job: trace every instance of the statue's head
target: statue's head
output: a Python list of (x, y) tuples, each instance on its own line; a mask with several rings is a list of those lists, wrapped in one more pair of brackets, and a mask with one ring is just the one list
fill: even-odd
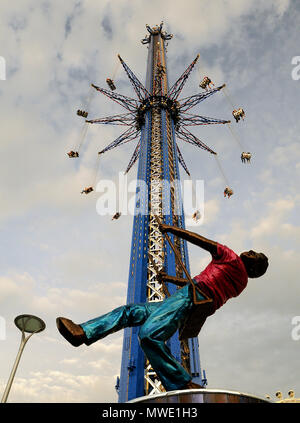
[(249, 250), (249, 251), (241, 253), (240, 256), (244, 264), (249, 278), (257, 278), (263, 275), (266, 271), (268, 267), (268, 258), (262, 253), (258, 253), (252, 250)]

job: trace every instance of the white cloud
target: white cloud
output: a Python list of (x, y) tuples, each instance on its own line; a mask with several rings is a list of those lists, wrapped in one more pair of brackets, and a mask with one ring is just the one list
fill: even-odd
[[(89, 347), (72, 348), (58, 333), (55, 326), (55, 316), (65, 315), (79, 322), (106, 312), (125, 302), (132, 217), (124, 218), (112, 223), (109, 217), (100, 218), (95, 212), (96, 196), (80, 196), (79, 192), (94, 176), (97, 151), (121, 133), (119, 128), (91, 127), (79, 161), (68, 160), (66, 154), (77, 142), (82, 123), (78, 121), (75, 110), (83, 105), (91, 81), (104, 86), (106, 76), (112, 74), (118, 52), (143, 82), (147, 49), (138, 42), (145, 33), (144, 23), (154, 25), (164, 19), (168, 30), (175, 35), (168, 48), (170, 78), (174, 81), (200, 50), (200, 72), (208, 71), (216, 81), (226, 81), (235, 100), (248, 104), (245, 126), (235, 129), (254, 154), (251, 167), (241, 168), (229, 139), (221, 130), (202, 131), (222, 156), (227, 177), (235, 183), (235, 196), (229, 201), (223, 202), (222, 184), (211, 161), (195, 149), (182, 148), (183, 154), (190, 158), (192, 174), (206, 180), (205, 222), (197, 231), (226, 244), (237, 251), (258, 247), (270, 257), (270, 268), (263, 279), (251, 282), (241, 297), (230, 302), (209, 319), (200, 336), (201, 360), (208, 373), (210, 386), (230, 387), (255, 393), (274, 392), (284, 380), (296, 389), (298, 381), (294, 371), (298, 356), (297, 343), (289, 340), (290, 313), (298, 313), (298, 251), (299, 229), (294, 216), (298, 214), (299, 198), (294, 166), (299, 166), (297, 82), (290, 80), (290, 58), (298, 52), (299, 9), (287, 0), (242, 2), (237, 0), (208, 2), (169, 0), (152, 2), (119, 0), (115, 2), (67, 2), (54, 1), (46, 3), (23, 0), (16, 5), (6, 0), (0, 4), (2, 51), (7, 63), (7, 81), (0, 81), (1, 121), (0, 210), (2, 237), (0, 288), (1, 292), (0, 306), (7, 323), (7, 340), (2, 342), (1, 389), (10, 370), (7, 365), (19, 341), (19, 333), (13, 324), (13, 317), (24, 312), (33, 312), (46, 320), (47, 330), (30, 340), (34, 363), (24, 354), (10, 397), (11, 402), (106, 402), (118, 400), (114, 389), (115, 377), (119, 372), (123, 336), (121, 332)], [(126, 167), (133, 145), (103, 155), (99, 171), (99, 178), (114, 178), (118, 171)], [(222, 97), (199, 105), (199, 113), (215, 116), (230, 114), (231, 110)], [(106, 98), (95, 95), (90, 115), (96, 117), (120, 112), (121, 108), (110, 104)], [(198, 273), (209, 262), (210, 256), (191, 246), (190, 255), (192, 274)], [(124, 94), (134, 95), (120, 67), (116, 79)], [(191, 76), (184, 95), (194, 91), (200, 73)], [(285, 68), (285, 56), (290, 55)]]
[(99, 402), (98, 392), (102, 391), (103, 386), (107, 386), (102, 394), (103, 402), (108, 402), (110, 398), (114, 395), (113, 388), (108, 385), (108, 377), (91, 374), (85, 375), (75, 375), (71, 373), (49, 370), (42, 372), (31, 372), (27, 378), (16, 377), (11, 393), (11, 399), (16, 398), (18, 402), (44, 403), (55, 402)]
[(281, 236), (285, 234), (287, 229), (292, 227), (292, 225), (284, 223), (283, 219), (295, 206), (295, 202), (290, 198), (288, 199), (281, 199), (271, 203), (269, 206), (269, 214), (261, 219), (255, 226), (251, 231), (251, 236), (254, 238), (269, 236), (275, 233), (278, 234), (281, 232)]

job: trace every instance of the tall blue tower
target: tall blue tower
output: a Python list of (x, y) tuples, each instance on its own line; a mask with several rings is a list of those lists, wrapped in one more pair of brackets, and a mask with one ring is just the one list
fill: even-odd
[[(150, 96), (143, 105), (146, 109), (144, 118), (145, 122), (141, 130), (140, 152), (137, 179), (146, 183), (137, 188), (136, 209), (133, 225), (131, 252), (128, 286), (127, 303), (134, 303), (158, 301), (163, 301), (165, 295), (162, 285), (157, 280), (156, 271), (149, 257), (150, 255), (158, 270), (164, 269), (170, 275), (184, 276), (176, 263), (174, 255), (169, 246), (165, 244), (154, 215), (158, 215), (165, 223), (176, 226), (184, 227), (184, 217), (179, 183), (180, 177), (178, 167), (178, 161), (174, 131), (174, 122), (171, 111), (172, 103), (167, 108), (168, 78), (165, 47), (165, 41), (171, 37), (161, 31), (161, 27), (149, 28), (150, 34), (148, 38), (148, 54), (146, 80), (146, 88)], [(124, 330), (124, 335), (119, 395), (119, 401), (123, 402), (153, 392), (163, 392), (163, 387), (141, 350), (138, 339), (138, 328), (128, 328)], [(197, 338), (184, 342), (180, 342), (176, 334), (170, 341), (170, 348), (175, 358), (180, 361), (196, 377), (201, 378), (201, 373)], [(189, 268), (188, 254), (185, 242), (176, 238), (175, 243), (179, 249), (184, 263)], [(177, 288), (173, 285), (168, 287), (170, 294)]]
[[(137, 145), (126, 171), (127, 172), (138, 159), (138, 167), (135, 212), (133, 224), (127, 298), (127, 303), (159, 302), (164, 300), (166, 293), (164, 287), (157, 277), (157, 272), (163, 270), (169, 275), (181, 277), (185, 276), (172, 250), (161, 235), (155, 215), (167, 224), (184, 228), (185, 223), (180, 183), (179, 164), (189, 173), (176, 141), (175, 135), (180, 139), (213, 154), (217, 154), (189, 131), (186, 126), (229, 123), (227, 121), (186, 113), (194, 106), (221, 89), (224, 85), (178, 100), (183, 87), (198, 58), (199, 54), (173, 85), (169, 87), (166, 53), (166, 44), (173, 36), (163, 31), (162, 24), (152, 28), (146, 25), (149, 34), (142, 41), (148, 48), (146, 80), (144, 87), (119, 55), (119, 59), (136, 93), (138, 100), (116, 93), (113, 81), (108, 79), (110, 90), (92, 86), (128, 110), (126, 114), (86, 121), (92, 123), (128, 125), (128, 129), (98, 154), (103, 153), (139, 137)], [(121, 371), (116, 387), (119, 394), (119, 402), (125, 402), (138, 397), (155, 393), (164, 392), (164, 388), (140, 347), (138, 337), (138, 327), (124, 329)], [(205, 385), (200, 366), (198, 338), (180, 340), (177, 332), (167, 343), (173, 355), (192, 375), (195, 382)], [(189, 271), (189, 261), (186, 242), (171, 235), (173, 244), (181, 254), (181, 260)], [(170, 294), (177, 290), (176, 286), (168, 284), (167, 288)]]

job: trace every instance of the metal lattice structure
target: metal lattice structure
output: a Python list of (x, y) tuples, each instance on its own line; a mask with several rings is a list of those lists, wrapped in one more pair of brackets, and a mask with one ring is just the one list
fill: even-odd
[[(199, 103), (222, 89), (225, 85), (179, 100), (178, 98), (187, 80), (199, 57), (198, 55), (176, 82), (169, 89), (165, 43), (173, 37), (163, 31), (162, 24), (153, 28), (146, 25), (149, 34), (141, 42), (148, 45), (147, 73), (145, 87), (119, 55), (119, 59), (134, 89), (138, 99), (131, 98), (93, 85), (95, 89), (119, 104), (126, 109), (126, 113), (87, 121), (92, 124), (110, 124), (127, 126), (126, 130), (98, 154), (102, 154), (140, 137), (125, 173), (129, 171), (138, 159), (138, 171), (137, 180), (144, 184), (137, 184), (135, 214), (133, 224), (131, 252), (128, 286), (127, 303), (156, 302), (164, 300), (166, 292), (157, 277), (157, 271), (163, 270), (170, 275), (184, 277), (171, 249), (165, 242), (154, 216), (156, 215), (167, 224), (184, 228), (184, 216), (180, 185), (179, 162), (189, 176), (188, 170), (176, 141), (176, 136), (182, 140), (213, 154), (217, 154), (189, 131), (188, 126), (229, 123), (229, 121), (190, 114), (186, 112)], [(140, 348), (138, 338), (138, 328), (125, 328), (124, 334), (121, 373), (117, 385), (120, 403), (145, 395), (150, 395), (163, 392), (164, 388)], [(194, 381), (204, 385), (200, 364), (198, 338), (180, 341), (176, 333), (167, 343), (172, 353), (192, 375)], [(186, 242), (171, 235), (172, 241), (180, 252), (182, 261), (189, 271), (189, 263)], [(172, 284), (166, 287), (171, 295), (177, 288)]]

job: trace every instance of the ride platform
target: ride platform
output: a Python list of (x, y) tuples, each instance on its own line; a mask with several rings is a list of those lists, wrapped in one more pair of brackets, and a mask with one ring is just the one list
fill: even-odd
[(171, 404), (178, 403), (176, 404), (195, 403), (272, 403), (270, 400), (249, 394), (234, 391), (215, 389), (189, 389), (187, 390), (178, 390), (166, 392), (161, 394), (151, 395), (140, 397), (128, 402), (131, 403), (140, 403), (147, 404), (151, 403), (162, 404)]

